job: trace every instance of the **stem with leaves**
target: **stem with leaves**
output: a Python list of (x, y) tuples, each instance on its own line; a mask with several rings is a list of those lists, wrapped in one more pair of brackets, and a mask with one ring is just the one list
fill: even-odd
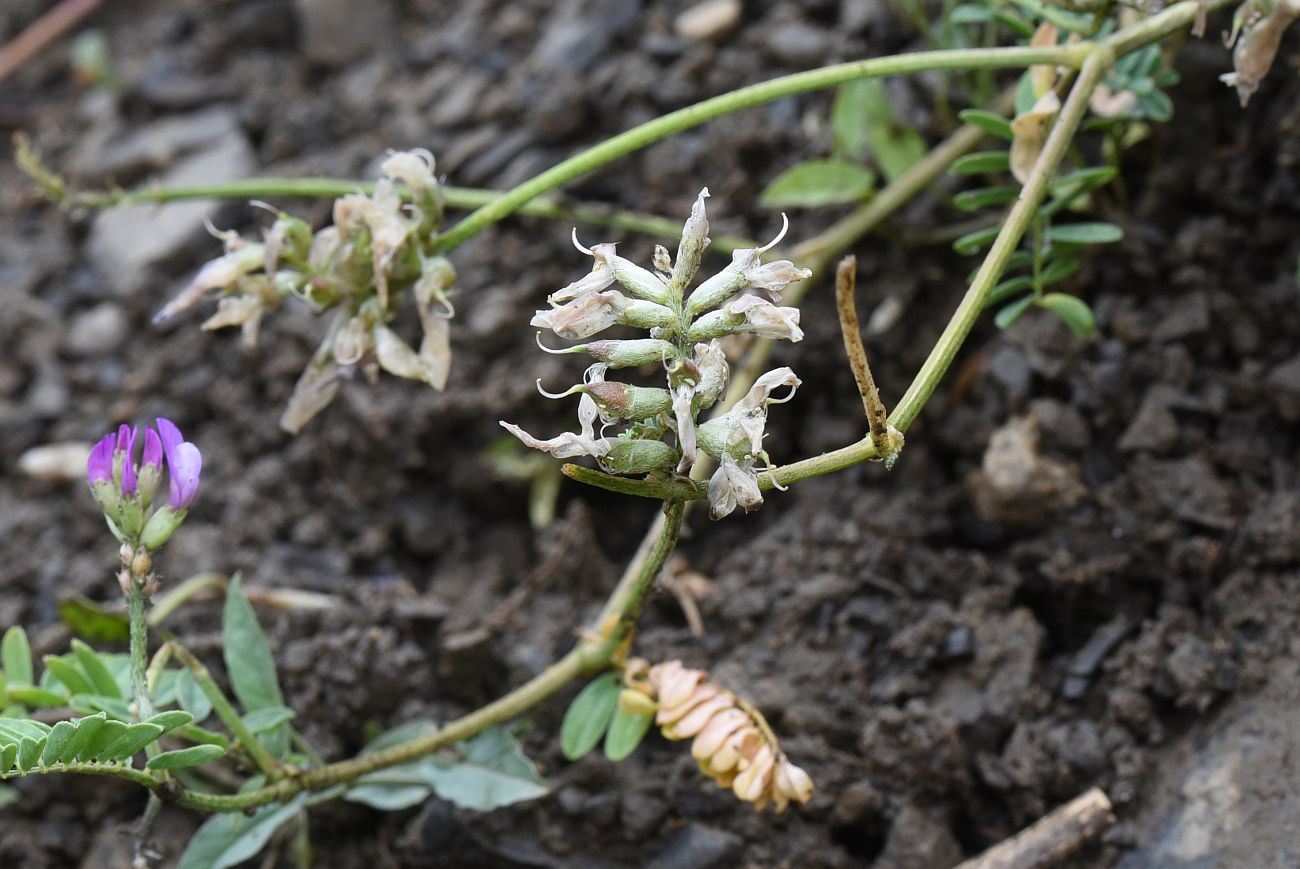
[[(385, 749), (284, 778), (259, 789), (234, 795), (216, 795), (176, 788), (168, 789), (167, 798), (181, 805), (205, 811), (219, 812), (240, 811), (275, 802), (282, 802), (303, 791), (315, 791), (350, 782), (368, 773), (405, 763), (467, 739), (495, 725), (507, 723), (563, 688), (577, 678), (607, 668), (617, 647), (632, 628), (647, 595), (675, 547), (683, 518), (684, 504), (675, 502), (665, 505), (663, 529), (633, 581), (619, 585), (611, 595), (600, 623), (569, 653), (528, 682), (499, 699), (428, 734)], [(605, 626), (611, 614), (618, 619), (612, 626)]]

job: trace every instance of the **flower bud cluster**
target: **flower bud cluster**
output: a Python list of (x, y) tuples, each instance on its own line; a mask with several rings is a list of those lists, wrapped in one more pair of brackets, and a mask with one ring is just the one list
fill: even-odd
[[(369, 195), (358, 192), (335, 200), (332, 224), (316, 232), (303, 220), (281, 212), (260, 242), (232, 232), (220, 233), (227, 252), (206, 264), (187, 287), (155, 316), (155, 322), (164, 321), (210, 296), (218, 296), (217, 310), (201, 327), (206, 330), (239, 325), (247, 345), (255, 345), (262, 317), (288, 297), (298, 298), (317, 312), (338, 308), (339, 314), (314, 358), (299, 380), (280, 424), (295, 433), (332, 400), (340, 382), (361, 369), (372, 381), (380, 368), (396, 376), (422, 381), (442, 390), (450, 370), (449, 319), (453, 313), (449, 297), (456, 275), (448, 259), (433, 254), (432, 245), (443, 208), (432, 157), (425, 151), (392, 152), (381, 166), (382, 176)], [(417, 307), (423, 335), (419, 348), (413, 348), (389, 327), (409, 294)]]
[[(93, 448), (87, 461), (87, 479), (92, 495), (103, 511), (111, 531), (125, 546), (124, 564), (130, 564), (133, 558), (147, 559), (147, 552), (160, 548), (182, 523), (198, 492), (203, 458), (195, 444), (186, 441), (177, 427), (168, 420), (159, 417), (156, 428), (146, 429), (140, 462), (136, 461), (135, 445), (139, 439), (139, 427), (121, 426), (116, 434), (106, 434)], [(165, 503), (156, 503), (163, 478), (164, 458), (166, 463), (168, 489)]]
[(721, 787), (730, 788), (740, 800), (752, 803), (760, 812), (770, 803), (778, 814), (792, 802), (806, 804), (813, 793), (814, 783), (805, 771), (789, 762), (762, 716), (734, 694), (708, 681), (706, 672), (685, 668), (678, 659), (650, 666), (644, 659), (630, 659), (624, 673), (625, 689), (619, 703), (633, 712), (647, 710), (647, 701), (664, 736), (671, 740), (692, 739), (692, 756), (702, 771)]
[[(617, 324), (647, 330), (649, 338), (592, 341), (549, 353), (586, 353), (598, 360), (587, 369), (583, 382), (550, 398), (579, 394), (578, 430), (543, 440), (504, 420), (500, 424), (530, 447), (560, 458), (593, 456), (607, 473), (663, 476), (688, 473), (701, 451), (720, 462), (708, 488), (713, 518), (721, 518), (739, 506), (748, 511), (762, 504), (755, 462), (771, 463), (762, 446), (768, 406), (788, 400), (801, 382), (788, 367), (766, 372), (743, 400), (726, 414), (700, 425), (697, 418), (723, 395), (730, 371), (720, 339), (742, 333), (795, 342), (802, 340), (798, 309), (778, 305), (785, 286), (811, 275), (787, 260), (763, 263), (760, 256), (774, 246), (785, 232), (765, 247), (735, 250), (731, 264), (690, 291), (709, 240), (704, 190), (699, 194), (683, 229), (675, 261), (662, 246), (656, 248), (652, 271), (619, 256), (613, 243), (585, 247), (574, 237), (575, 247), (593, 258), (593, 271), (548, 296), (550, 308), (537, 311), (531, 323), (567, 340), (582, 341)], [(607, 379), (610, 370), (660, 363), (665, 371), (665, 387), (648, 387)], [(607, 426), (626, 425), (616, 436), (605, 436)], [(779, 399), (771, 396), (781, 386), (789, 389)]]

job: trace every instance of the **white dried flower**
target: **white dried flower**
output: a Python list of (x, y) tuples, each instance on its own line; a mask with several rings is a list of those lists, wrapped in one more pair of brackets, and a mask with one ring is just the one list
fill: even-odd
[(584, 394), (580, 397), (578, 414), (581, 433), (564, 432), (548, 440), (541, 440), (527, 433), (518, 426), (501, 420), (499, 424), (529, 447), (547, 452), (557, 458), (569, 458), (583, 456), (602, 457), (610, 451), (611, 443), (608, 438), (595, 438), (594, 422), (599, 413), (596, 403), (589, 395)]

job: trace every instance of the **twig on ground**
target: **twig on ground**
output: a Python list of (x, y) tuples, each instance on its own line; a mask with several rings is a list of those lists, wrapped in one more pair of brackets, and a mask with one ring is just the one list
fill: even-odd
[(59, 4), (35, 20), (21, 33), (0, 49), (0, 82), (5, 79), (101, 5), (101, 0), (63, 0)]
[(956, 869), (1036, 869), (1054, 864), (1108, 828), (1115, 820), (1110, 801), (1101, 789), (1094, 787), (1079, 797), (1045, 816), (1032, 825), (980, 855), (959, 865)]

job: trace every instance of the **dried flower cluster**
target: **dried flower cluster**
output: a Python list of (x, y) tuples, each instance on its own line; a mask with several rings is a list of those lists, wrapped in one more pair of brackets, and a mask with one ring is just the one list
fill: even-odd
[[(87, 480), (93, 496), (103, 511), (110, 528), (119, 541), (148, 550), (156, 550), (176, 531), (197, 495), (202, 467), (202, 456), (194, 444), (186, 441), (177, 427), (167, 419), (158, 418), (157, 429), (149, 428), (145, 431), (141, 460), (137, 465), (135, 447), (139, 437), (139, 427), (121, 426), (116, 434), (106, 434), (92, 449), (87, 462)], [(153, 502), (161, 486), (164, 457), (168, 474), (167, 503), (157, 505)]]
[[(299, 380), (280, 424), (295, 433), (332, 400), (342, 382), (360, 369), (373, 381), (379, 369), (443, 389), (450, 369), (449, 320), (453, 312), (448, 298), (456, 273), (448, 260), (432, 254), (433, 235), (441, 218), (442, 204), (432, 157), (424, 150), (391, 153), (381, 166), (383, 175), (370, 194), (354, 193), (335, 200), (332, 224), (315, 233), (306, 222), (282, 212), (260, 242), (244, 238), (233, 231), (221, 234), (227, 253), (205, 265), (186, 289), (160, 311), (154, 321), (166, 320), (212, 294), (220, 295), (217, 311), (201, 327), (207, 330), (240, 325), (246, 344), (255, 344), (262, 317), (292, 295), (319, 312), (338, 307), (339, 311), (319, 349)], [(418, 350), (412, 348), (388, 326), (400, 310), (407, 291), (413, 296), (424, 335)]]
[[(701, 424), (696, 419), (722, 396), (730, 372), (720, 338), (740, 332), (796, 342), (802, 339), (797, 308), (778, 306), (784, 287), (811, 274), (786, 260), (762, 264), (761, 255), (775, 245), (781, 236), (765, 247), (737, 250), (730, 265), (701, 283), (687, 296), (709, 241), (704, 190), (699, 194), (683, 230), (675, 261), (661, 245), (656, 247), (653, 272), (617, 255), (614, 244), (574, 245), (594, 259), (593, 271), (549, 296), (550, 309), (538, 311), (531, 322), (569, 340), (582, 340), (617, 324), (648, 330), (650, 337), (625, 340), (599, 340), (552, 353), (586, 352), (598, 360), (587, 369), (583, 382), (551, 398), (579, 394), (578, 430), (542, 440), (503, 420), (502, 425), (527, 445), (560, 458), (593, 456), (608, 473), (665, 475), (688, 473), (701, 450), (720, 462), (708, 486), (712, 516), (720, 519), (738, 506), (750, 511), (763, 503), (754, 463), (770, 461), (762, 446), (768, 406), (788, 400), (801, 383), (790, 368), (779, 368), (762, 374), (748, 394), (727, 413)], [(647, 387), (605, 379), (609, 370), (660, 363), (666, 371), (667, 388)], [(627, 428), (615, 437), (604, 436), (604, 426), (626, 424)], [(774, 391), (788, 386), (784, 396), (774, 400)], [(599, 436), (594, 428), (598, 416), (603, 425)], [(610, 288), (617, 283), (627, 294)], [(762, 291), (767, 298), (747, 291)]]
[(678, 659), (650, 666), (644, 659), (631, 659), (625, 671), (624, 704), (636, 709), (647, 697), (656, 704), (655, 722), (669, 740), (692, 739), (692, 755), (704, 773), (722, 787), (732, 789), (736, 796), (762, 810), (770, 803), (778, 814), (792, 802), (807, 803), (813, 793), (814, 783), (805, 771), (789, 762), (761, 714), (730, 692), (708, 681), (705, 671), (688, 669)]

